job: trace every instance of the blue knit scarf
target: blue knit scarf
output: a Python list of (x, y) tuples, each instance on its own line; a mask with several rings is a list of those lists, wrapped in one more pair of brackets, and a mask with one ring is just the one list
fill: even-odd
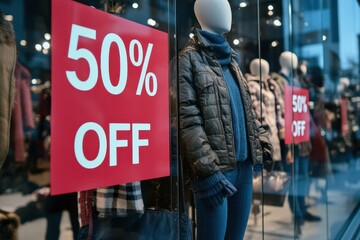
[(203, 30), (199, 30), (199, 32), (209, 43), (215, 55), (222, 66), (224, 65), (228, 65), (230, 63), (231, 59), (231, 48), (226, 39), (226, 38), (220, 35), (211, 33)]

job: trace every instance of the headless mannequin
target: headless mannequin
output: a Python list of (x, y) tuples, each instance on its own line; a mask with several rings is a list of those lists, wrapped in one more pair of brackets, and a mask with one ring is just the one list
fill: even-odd
[[(295, 182), (297, 183), (294, 189), (290, 188), (288, 199), (289, 205), (294, 218), (295, 226), (295, 235), (301, 235), (301, 227), (304, 223), (305, 219), (309, 218), (309, 216), (313, 218), (319, 218), (307, 212), (306, 207), (305, 200), (308, 190), (308, 181), (309, 177), (308, 172), (308, 156), (310, 149), (310, 144), (306, 142), (296, 144), (292, 147), (293, 153), (291, 149), (287, 149), (286, 159), (286, 165), (284, 162), (284, 168), (289, 174), (293, 174), (293, 169), (295, 169), (294, 176), (291, 180), (291, 185)], [(298, 58), (294, 53), (287, 51), (281, 54), (279, 59), (280, 67), (281, 65), (280, 73), (287, 81), (287, 83), (293, 87), (298, 87), (303, 88), (299, 78), (299, 74), (294, 74), (295, 69), (298, 67)], [(307, 71), (306, 66), (299, 66), (299, 68), (301, 75)]]
[(293, 53), (288, 51), (282, 52), (279, 58), (279, 61), (281, 68), (279, 73), (285, 78), (287, 84), (288, 84), (295, 87), (302, 87), (302, 86), (299, 80), (296, 75), (294, 72), (298, 66), (298, 60), (297, 56)]
[(252, 75), (257, 77), (259, 79), (264, 80), (268, 78), (269, 76), (269, 64), (266, 60), (256, 58), (258, 59), (253, 59), (250, 64), (250, 71)]
[(279, 62), (281, 67), (280, 72), (281, 73), (287, 77), (289, 77), (290, 76), (292, 71), (296, 68), (298, 64), (298, 60), (297, 56), (293, 53), (288, 51), (282, 52), (279, 58)]
[[(247, 135), (240, 132), (236, 132), (239, 122), (246, 124), (243, 116), (246, 112), (242, 109), (243, 104), (238, 104), (238, 100), (242, 98), (240, 91), (245, 83), (241, 78), (240, 71), (235, 71), (236, 63), (231, 53), (231, 49), (226, 40), (222, 35), (230, 31), (232, 22), (232, 15), (230, 5), (227, 0), (196, 0), (194, 6), (195, 15), (202, 29), (196, 31), (198, 39), (195, 44), (202, 49), (195, 54), (204, 54), (207, 58), (211, 58), (211, 64), (218, 63), (216, 70), (222, 75), (222, 81), (212, 78), (218, 85), (222, 84), (226, 85), (225, 91), (232, 100), (228, 102), (232, 117), (227, 121), (233, 126), (232, 131), (234, 137), (233, 146), (236, 157), (230, 155), (226, 156), (217, 155), (226, 165), (232, 158), (239, 163), (234, 167), (224, 171), (216, 171), (208, 175), (204, 178), (195, 179), (190, 183), (194, 194), (195, 206), (197, 221), (197, 239), (201, 240), (234, 239), (243, 239), (250, 211), (252, 190), (252, 167), (248, 159), (248, 152), (249, 146), (245, 144), (235, 144), (236, 139), (246, 138), (241, 143), (246, 142)], [(212, 194), (217, 188), (211, 187), (200, 187), (206, 185), (213, 184), (213, 177), (220, 174), (225, 178), (222, 182), (226, 181), (226, 187), (216, 194)], [(222, 46), (221, 50), (226, 50), (226, 58), (229, 61), (223, 61), (222, 55), (220, 55), (218, 45)], [(238, 157), (237, 153), (242, 152), (236, 150), (238, 146), (243, 146), (241, 150), (246, 153), (244, 158)], [(200, 67), (205, 71), (209, 71), (208, 75), (210, 79), (213, 73), (211, 68)], [(216, 195), (218, 200), (219, 194), (221, 199), (218, 204), (210, 204)], [(208, 164), (207, 159), (211, 160), (212, 156), (208, 155), (204, 155), (204, 164)], [(200, 151), (197, 149), (192, 150), (193, 144), (189, 149), (195, 154)], [(202, 141), (199, 137), (199, 140), (193, 140), (196, 145)], [(183, 66), (187, 66), (188, 60), (179, 60), (184, 62)], [(206, 122), (209, 116), (208, 114), (202, 116)], [(206, 44), (212, 48), (203, 48), (203, 44)], [(236, 110), (241, 109), (241, 111), (233, 111), (234, 105)], [(221, 183), (216, 180), (216, 187)], [(228, 193), (227, 187), (231, 189), (231, 193)], [(208, 140), (212, 142), (210, 134)], [(208, 64), (205, 60), (202, 65)], [(210, 132), (207, 128), (204, 133)], [(194, 131), (192, 128), (187, 131)], [(217, 42), (221, 38), (221, 43)], [(189, 69), (184, 69), (184, 71), (189, 71)]]

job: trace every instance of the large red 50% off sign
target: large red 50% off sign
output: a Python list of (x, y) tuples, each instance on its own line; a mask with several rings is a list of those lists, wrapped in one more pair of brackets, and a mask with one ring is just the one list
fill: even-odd
[(169, 114), (167, 34), (108, 14), (75, 2), (55, 0), (52, 7), (62, 7), (69, 16), (53, 16), (53, 52), (52, 65), (53, 69), (52, 137), (52, 173), (51, 177), (52, 193), (62, 193), (112, 185), (169, 175)]
[[(124, 90), (127, 84), (128, 78), (128, 70), (127, 51), (129, 51), (129, 56), (132, 64), (137, 67), (141, 67), (141, 72), (137, 86), (136, 95), (141, 95), (143, 88), (146, 88), (146, 93), (150, 96), (155, 96), (157, 89), (157, 79), (155, 74), (146, 70), (148, 66), (153, 44), (148, 44), (144, 60), (142, 43), (135, 39), (131, 40), (129, 47), (127, 50), (121, 37), (113, 33), (108, 33), (102, 41), (100, 59), (101, 79), (105, 88), (110, 94), (117, 95), (121, 94)], [(86, 168), (97, 168), (104, 160), (106, 155), (107, 145), (107, 140), (105, 132), (99, 124), (92, 122), (87, 122), (80, 127), (75, 136), (75, 140), (74, 149), (76, 158), (80, 165)], [(91, 39), (96, 40), (96, 30), (73, 24), (72, 27), (68, 54), (68, 58), (76, 60), (83, 58), (89, 63), (90, 72), (88, 78), (84, 81), (80, 80), (75, 71), (66, 71), (67, 78), (73, 87), (81, 91), (91, 91), (95, 86), (98, 79), (98, 68), (95, 56), (88, 49), (77, 49), (79, 37), (85, 37)], [(148, 139), (139, 139), (139, 131), (150, 131), (150, 123), (137, 124), (123, 123), (111, 123), (109, 126), (109, 145), (110, 155), (109, 166), (117, 166), (117, 153), (116, 149), (119, 147), (128, 147), (128, 140), (118, 140), (116, 136), (117, 131), (132, 131), (132, 151), (133, 155), (132, 160), (132, 164), (139, 164), (139, 146), (148, 146)], [(96, 158), (90, 161), (85, 157), (83, 150), (83, 142), (85, 134), (90, 130), (95, 131), (99, 138), (100, 145), (98, 154)], [(118, 47), (120, 58), (120, 74), (118, 84), (114, 86), (111, 81), (109, 70), (110, 69), (109, 62), (110, 48), (113, 43)], [(150, 88), (150, 81), (152, 80), (153, 89)], [(136, 58), (136, 51), (138, 53)]]
[(309, 91), (305, 89), (290, 86), (286, 86), (285, 89), (285, 144), (304, 142), (309, 141), (310, 133), (310, 114), (308, 106), (309, 102)]

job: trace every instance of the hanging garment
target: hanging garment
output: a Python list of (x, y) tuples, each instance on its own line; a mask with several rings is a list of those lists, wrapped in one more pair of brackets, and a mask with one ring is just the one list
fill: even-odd
[(31, 98), (30, 85), (31, 75), (27, 68), (26, 68), (18, 62), (15, 69), (16, 86), (15, 103), (12, 120), (12, 135), (13, 139), (14, 159), (15, 162), (20, 162), (25, 161), (24, 131), (24, 128), (28, 128), (32, 129), (35, 127), (32, 112), (32, 102)]
[(16, 46), (15, 37), (11, 23), (5, 20), (2, 13), (0, 13), (0, 80), (0, 169), (7, 155), (9, 147), (10, 131), (10, 122), (13, 105), (14, 101), (15, 85), (15, 80), (14, 75), (16, 60)]

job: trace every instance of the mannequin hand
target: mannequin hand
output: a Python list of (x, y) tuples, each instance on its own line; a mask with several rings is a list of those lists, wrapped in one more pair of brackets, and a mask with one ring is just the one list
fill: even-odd
[(223, 186), (223, 189), (219, 192), (205, 199), (205, 204), (212, 208), (216, 207), (222, 204), (223, 204), (225, 198), (234, 194), (237, 190), (228, 180), (225, 179), (221, 181)]
[(204, 179), (195, 180), (191, 185), (193, 192), (196, 198), (202, 199), (207, 206), (213, 208), (222, 204), (225, 198), (234, 194), (237, 190), (225, 177), (222, 172), (219, 171), (215, 173)]

